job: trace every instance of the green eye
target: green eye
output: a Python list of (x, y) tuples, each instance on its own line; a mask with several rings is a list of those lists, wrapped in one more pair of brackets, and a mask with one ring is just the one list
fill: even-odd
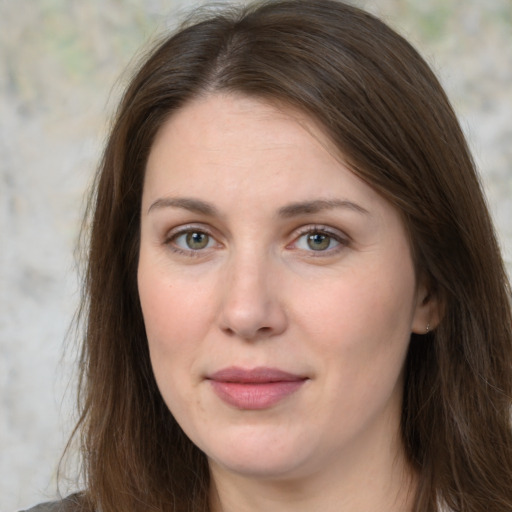
[(298, 237), (295, 243), (295, 248), (306, 251), (323, 252), (334, 250), (343, 243), (340, 237), (331, 233), (318, 230), (311, 230)]
[(207, 248), (209, 241), (209, 237), (207, 234), (199, 232), (190, 232), (185, 235), (185, 238), (187, 247), (193, 250), (197, 250)]
[(206, 233), (201, 231), (189, 230), (190, 231), (185, 231), (175, 236), (172, 240), (173, 244), (178, 248), (187, 251), (199, 251), (214, 246), (214, 239), (210, 235)]
[(332, 241), (331, 237), (325, 234), (320, 233), (307, 234), (307, 244), (309, 248), (315, 251), (321, 251), (325, 250), (329, 248)]

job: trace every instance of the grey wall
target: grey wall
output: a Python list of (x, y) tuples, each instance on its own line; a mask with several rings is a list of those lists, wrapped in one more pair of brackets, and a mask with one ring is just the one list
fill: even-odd
[[(107, 128), (110, 115), (125, 81), (120, 76), (136, 50), (175, 21), (177, 9), (190, 3), (167, 0), (0, 0), (0, 510), (13, 510), (55, 495), (56, 465), (71, 427), (73, 350), (64, 351), (74, 336), (65, 336), (80, 292), (72, 257), (83, 207), (82, 197), (94, 171)], [(508, 269), (512, 269), (512, 30), (512, 3), (508, 0), (370, 0), (357, 2), (382, 16), (413, 41), (439, 73), (455, 105), (479, 165), (505, 253)]]

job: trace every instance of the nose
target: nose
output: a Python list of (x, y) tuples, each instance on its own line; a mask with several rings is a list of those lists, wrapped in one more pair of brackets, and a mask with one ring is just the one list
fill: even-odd
[(249, 341), (265, 338), (269, 338), (283, 333), (287, 329), (288, 321), (283, 301), (284, 297), (284, 291), (280, 285), (280, 277), (278, 265), (272, 265), (269, 259), (252, 254), (245, 258), (241, 257), (230, 263), (224, 283), (220, 285), (222, 289), (222, 302), (219, 317), (219, 324), (222, 331), (231, 336), (235, 336), (241, 339)]

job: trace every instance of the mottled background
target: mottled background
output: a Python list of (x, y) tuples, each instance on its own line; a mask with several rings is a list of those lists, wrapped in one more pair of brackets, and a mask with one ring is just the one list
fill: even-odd
[[(189, 2), (153, 0), (0, 0), (0, 508), (9, 512), (55, 495), (57, 462), (72, 424), (72, 350), (63, 351), (74, 337), (66, 334), (79, 296), (73, 253), (83, 208), (83, 194), (91, 180), (108, 127), (108, 120), (129, 74), (125, 70), (138, 50), (171, 26), (194, 5)], [(382, 16), (417, 46), (441, 77), (459, 115), (480, 168), (509, 269), (512, 265), (512, 0), (362, 0), (356, 3)]]

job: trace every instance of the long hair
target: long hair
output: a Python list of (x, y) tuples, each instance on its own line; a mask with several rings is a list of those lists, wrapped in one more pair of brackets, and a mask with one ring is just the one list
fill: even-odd
[(510, 416), (512, 389), (512, 324), (509, 286), (483, 195), (464, 137), (446, 95), (431, 70), (409, 43), (372, 15), (335, 0), (278, 0), (237, 9), (227, 8), (196, 18), (160, 43), (146, 58), (126, 89), (108, 140), (91, 199), (91, 223), (82, 317), (85, 329), (81, 359), (80, 401), (82, 414), (76, 431), (81, 437), (83, 462), (87, 486), (83, 499), (84, 507), (103, 511), (208, 511), (209, 474), (205, 455), (185, 436), (162, 400), (152, 372), (136, 283), (141, 199), (146, 161), (156, 133), (169, 116), (194, 98), (219, 91), (239, 93), (295, 107), (320, 122), (353, 171), (389, 201), (401, 214), (408, 232), (417, 272), (426, 278), (443, 311), (439, 326), (425, 337), (412, 335), (406, 363), (401, 429), (406, 455), (420, 476), (414, 506), (415, 512), (438, 511), (440, 502), (460, 512), (503, 512), (512, 510), (512, 440)]

